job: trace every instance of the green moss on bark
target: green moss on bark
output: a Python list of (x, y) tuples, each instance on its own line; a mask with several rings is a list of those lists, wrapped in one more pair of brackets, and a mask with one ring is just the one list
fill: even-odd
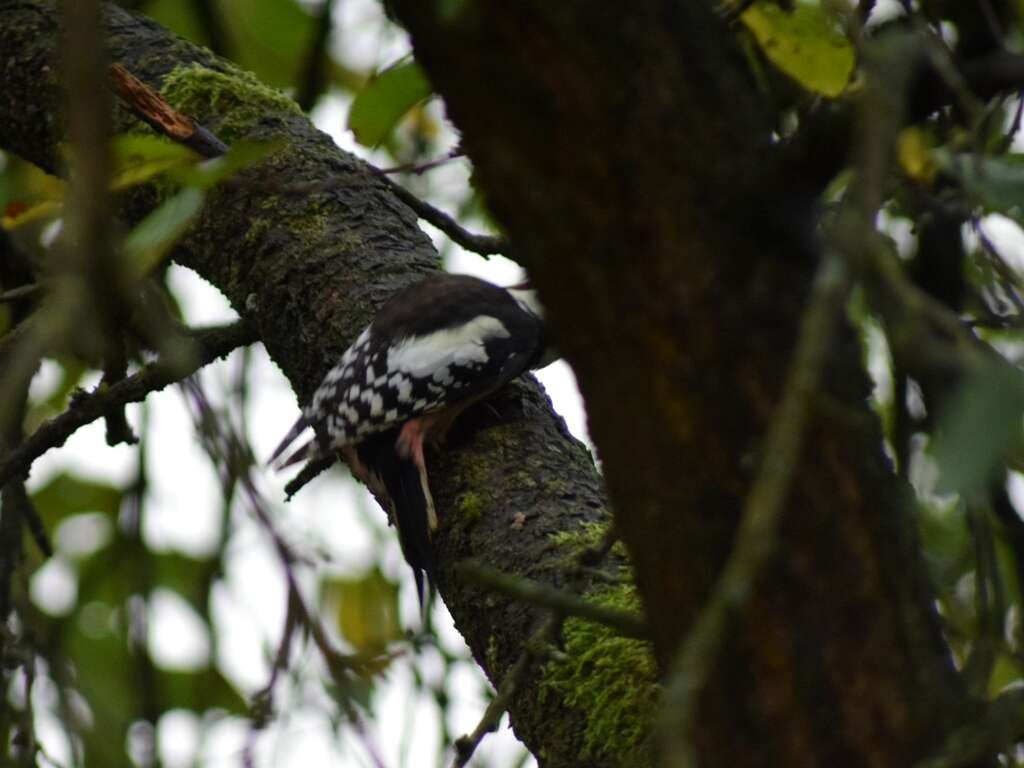
[[(566, 550), (567, 557), (577, 557), (585, 550), (597, 549), (602, 545), (609, 530), (609, 522), (590, 522), (584, 523), (572, 530), (555, 533), (549, 538), (553, 544)], [(628, 559), (626, 550), (621, 541), (617, 541), (610, 550), (610, 555), (623, 559)]]
[[(586, 728), (584, 736), (584, 757), (610, 757), (626, 765), (647, 764), (651, 761), (649, 737), (660, 691), (657, 665), (651, 643), (620, 636), (611, 628), (573, 616), (563, 625), (564, 656), (547, 664), (543, 671), (543, 687), (557, 691), (565, 703), (586, 713)], [(599, 547), (608, 534), (608, 523), (584, 523), (574, 530), (552, 534), (551, 541), (557, 546), (565, 549), (569, 558), (576, 559), (582, 551)], [(619, 569), (625, 583), (596, 589), (587, 595), (587, 599), (602, 606), (637, 613), (642, 610), (628, 565)], [(620, 542), (611, 549), (614, 556), (625, 560), (626, 552)]]
[[(566, 657), (546, 664), (543, 675), (543, 685), (557, 691), (567, 704), (587, 713), (583, 755), (589, 757), (607, 756), (616, 758), (625, 764), (644, 763), (648, 756), (650, 731), (660, 694), (657, 666), (650, 643), (620, 636), (611, 628), (578, 618), (570, 618), (565, 623), (563, 630)], [(594, 591), (588, 598), (602, 606), (635, 612), (639, 611), (639, 600), (635, 589), (630, 583)]]
[(236, 69), (225, 72), (209, 69), (196, 63), (173, 69), (164, 80), (161, 92), (172, 105), (189, 116), (214, 115), (217, 120), (216, 132), (218, 137), (229, 144), (248, 133), (257, 121), (275, 112), (302, 113), (298, 105), (283, 93), (267, 86), (245, 71)]
[(471, 523), (479, 520), (483, 513), (484, 506), (484, 502), (478, 493), (469, 491), (457, 497), (456, 502), (461, 518), (465, 521)]

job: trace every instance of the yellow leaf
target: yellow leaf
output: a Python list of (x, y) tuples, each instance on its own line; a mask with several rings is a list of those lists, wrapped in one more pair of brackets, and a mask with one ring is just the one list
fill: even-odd
[(748, 8), (739, 18), (754, 36), (763, 52), (774, 65), (809, 90), (833, 98), (841, 94), (847, 86), (853, 71), (855, 59), (853, 46), (839, 31), (819, 6), (798, 3), (790, 14), (776, 5), (762, 2)]
[(386, 579), (379, 570), (373, 569), (354, 579), (333, 578), (325, 579), (321, 585), (321, 599), (327, 611), (335, 614), (340, 633), (358, 652), (372, 655), (381, 652), (389, 642), (399, 639), (403, 636), (398, 614), (397, 585)]
[(4, 229), (9, 231), (30, 223), (55, 216), (60, 212), (62, 205), (62, 200), (45, 200), (19, 211), (13, 215), (4, 215), (0, 223)]
[(926, 134), (918, 128), (910, 127), (901, 131), (898, 138), (898, 156), (899, 162), (905, 173), (914, 179), (930, 183), (934, 178), (938, 170), (938, 166), (931, 152), (931, 147)]

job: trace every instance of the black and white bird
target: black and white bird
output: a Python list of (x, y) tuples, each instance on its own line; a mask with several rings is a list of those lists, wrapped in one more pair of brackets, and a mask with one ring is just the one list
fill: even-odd
[(269, 461), (273, 464), (306, 429), (312, 427), (315, 436), (278, 465), (278, 469), (300, 461), (322, 458), (338, 452), (361, 481), (389, 507), (388, 512), (397, 529), (404, 556), (414, 572), (419, 597), (423, 600), (423, 572), (433, 581), (435, 565), (429, 534), (438, 525), (424, 460), (424, 441), (439, 442), (463, 410), (528, 370), (543, 367), (558, 358), (549, 344), (542, 310), (527, 285), (504, 288), (467, 275), (439, 274), (402, 289), (387, 301), (327, 375)]

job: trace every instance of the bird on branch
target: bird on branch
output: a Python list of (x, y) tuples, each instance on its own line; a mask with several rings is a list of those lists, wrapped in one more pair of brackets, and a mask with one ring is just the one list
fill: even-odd
[[(424, 442), (439, 444), (460, 413), (522, 373), (545, 366), (558, 358), (549, 342), (543, 312), (528, 284), (504, 288), (468, 275), (438, 274), (402, 289), (381, 306), (377, 314), (327, 374), (302, 413), (268, 461), (279, 469), (301, 461), (315, 461), (339, 453), (353, 472), (385, 506), (397, 530), (403, 553), (414, 574), (419, 600), (424, 601), (424, 573), (433, 584), (436, 568), (429, 537), (438, 525), (424, 458)], [(284, 460), (284, 452), (310, 427), (314, 436)]]

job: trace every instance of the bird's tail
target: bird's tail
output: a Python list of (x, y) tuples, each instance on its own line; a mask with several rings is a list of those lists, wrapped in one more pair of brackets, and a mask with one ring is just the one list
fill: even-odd
[[(299, 436), (311, 424), (305, 416), (300, 416), (279, 444), (267, 462), (267, 466), (273, 466), (285, 451)], [(310, 445), (307, 443), (278, 468), (279, 469), (303, 459)], [(301, 453), (304, 455), (296, 458), (297, 453)]]
[(390, 430), (370, 437), (355, 447), (359, 460), (367, 470), (375, 475), (386, 490), (392, 506), (393, 522), (396, 526), (403, 555), (413, 572), (421, 609), (424, 605), (425, 587), (432, 586), (436, 575), (436, 567), (430, 533), (434, 516), (433, 502), (425, 474), (414, 460), (399, 456), (395, 449), (396, 431)]

